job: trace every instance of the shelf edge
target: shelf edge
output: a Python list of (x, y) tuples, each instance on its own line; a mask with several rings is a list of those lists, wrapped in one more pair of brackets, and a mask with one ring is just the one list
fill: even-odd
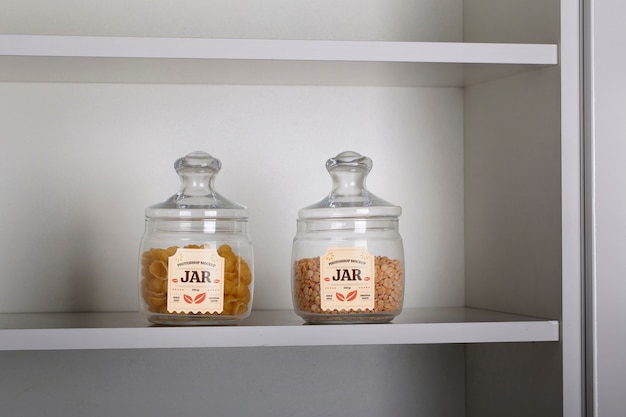
[(77, 57), (100, 58), (217, 59), (250, 60), (332, 61), (343, 62), (356, 61), (377, 62), (469, 63), (518, 64), (550, 65), (558, 63), (557, 45), (551, 44), (514, 44), (490, 43), (432, 42), (352, 41), (303, 40), (178, 38), (120, 37), (40, 35), (0, 35), (0, 56)]
[(559, 322), (551, 320), (541, 321), (450, 323), (377, 324), (363, 325), (318, 325), (205, 327), (198, 328), (188, 327), (103, 328), (31, 329), (0, 329), (0, 350), (57, 350), (186, 348), (247, 347), (373, 345), (482, 343), (527, 342), (559, 342)]

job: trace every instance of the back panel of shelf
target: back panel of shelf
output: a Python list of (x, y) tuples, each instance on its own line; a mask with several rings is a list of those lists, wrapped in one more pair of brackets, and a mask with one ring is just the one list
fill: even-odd
[(68, 416), (88, 415), (95, 417), (132, 414), (138, 416), (190, 414), (204, 415), (307, 416), (340, 414), (349, 417), (392, 415), (397, 416), (412, 416), (424, 413), (430, 416), (464, 415), (463, 345), (427, 345), (423, 346), (381, 346), (230, 348), (166, 350), (28, 352), (0, 352), (0, 361), (4, 366), (4, 376), (0, 381), (4, 406), (15, 416), (36, 415), (51, 409)]
[(176, 158), (196, 149), (207, 150), (224, 162), (216, 183), (219, 192), (250, 207), (250, 226), (255, 249), (256, 288), (255, 307), (261, 309), (291, 308), (290, 283), (291, 243), (298, 209), (321, 199), (330, 189), (330, 179), (324, 167), (325, 159), (349, 148), (372, 157), (375, 165), (368, 179), (368, 189), (405, 209), (400, 221), (407, 254), (407, 307), (463, 305), (463, 93), (461, 89), (405, 88), (210, 86), (9, 83), (0, 85), (4, 97), (2, 121), (13, 151), (2, 155), (3, 194), (12, 196), (2, 208), (2, 217), (17, 220), (2, 224), (5, 249), (1, 258), (8, 276), (21, 276), (20, 280), (7, 280), (0, 304), (4, 312), (35, 311), (126, 311), (136, 309), (137, 293), (135, 277), (139, 240), (143, 232), (143, 209), (177, 192), (179, 181), (172, 164)]
[[(458, 42), (463, 40), (463, 0), (397, 0), (392, 3), (384, 0), (347, 0), (339, 3), (331, 0), (319, 0), (305, 4), (294, 3), (288, 0), (268, 0), (261, 3), (253, 0), (230, 1), (224, 0), (201, 1), (197, 0), (187, 0), (184, 5), (171, 1), (162, 1), (156, 8), (150, 0), (138, 0), (130, 3), (119, 0), (113, 0), (105, 5), (95, 0), (87, 0), (77, 4), (68, 3), (54, 6), (43, 0), (37, 0), (26, 3), (18, 0), (9, 0), (3, 3), (3, 12), (0, 18), (0, 33), (17, 34), (176, 37), (289, 39), (382, 40)], [(58, 12), (64, 7), (71, 9), (71, 13)]]

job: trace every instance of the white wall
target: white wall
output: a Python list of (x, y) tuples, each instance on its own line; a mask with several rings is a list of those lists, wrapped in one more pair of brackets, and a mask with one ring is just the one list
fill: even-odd
[(623, 416), (626, 411), (626, 399), (624, 387), (626, 380), (626, 357), (623, 352), (626, 341), (626, 118), (626, 57), (626, 28), (624, 24), (626, 5), (622, 0), (590, 0), (591, 48), (589, 80), (593, 83), (588, 101), (590, 107), (589, 120), (592, 124), (589, 130), (594, 159), (593, 164), (592, 192), (593, 214), (592, 222), (595, 244), (591, 254), (594, 258), (593, 269), (593, 304), (592, 317), (595, 367), (593, 377), (594, 396), (592, 405), (596, 416), (601, 417)]
[(255, 309), (291, 309), (290, 259), (298, 209), (321, 200), (330, 190), (331, 180), (324, 166), (326, 159), (344, 150), (354, 150), (371, 157), (375, 163), (366, 183), (371, 192), (404, 208), (400, 221), (407, 257), (406, 306), (463, 306), (464, 281), (463, 218), (463, 93), (461, 89), (358, 87), (15, 83), (0, 84), (0, 121), (4, 142), (11, 150), (0, 154), (0, 192), (7, 198), (0, 208), (0, 217), (13, 220), (0, 223), (0, 234), (11, 237), (0, 242), (0, 259), (6, 276), (21, 276), (20, 280), (4, 280), (0, 300), (0, 312), (101, 311), (131, 311), (137, 309), (137, 259), (146, 206), (156, 203), (179, 191), (179, 180), (173, 168), (174, 160), (194, 150), (205, 150), (221, 160), (223, 167), (215, 182), (218, 192), (249, 207), (251, 235), (254, 243), (256, 280), (254, 303)]

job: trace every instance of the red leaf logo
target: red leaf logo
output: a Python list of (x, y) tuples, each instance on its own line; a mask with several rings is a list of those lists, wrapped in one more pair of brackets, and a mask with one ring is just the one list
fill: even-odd
[(369, 277), (365, 277), (364, 280), (367, 281), (371, 280), (371, 277), (367, 276)]
[(338, 300), (343, 302), (344, 300), (345, 302), (345, 298), (344, 295), (338, 292), (336, 292), (336, 296)]
[(183, 294), (184, 301), (190, 304), (193, 304), (193, 300), (189, 295), (185, 294), (184, 296)]
[(178, 281), (178, 279), (177, 278), (173, 278), (172, 281), (172, 282), (177, 283)]
[(206, 298), (206, 292), (199, 294), (194, 298), (194, 303), (199, 304), (203, 302)]
[(221, 281), (218, 279), (214, 279), (213, 282), (217, 284), (218, 283)]
[(330, 282), (330, 278), (329, 277), (325, 277), (324, 280), (326, 282)]
[(352, 301), (356, 298), (357, 294), (357, 290), (356, 290), (349, 292), (346, 296), (346, 301)]

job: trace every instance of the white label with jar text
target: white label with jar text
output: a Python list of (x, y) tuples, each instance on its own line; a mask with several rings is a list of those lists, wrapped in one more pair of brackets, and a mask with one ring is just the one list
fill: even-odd
[(169, 258), (168, 273), (168, 286), (167, 309), (170, 313), (194, 313), (198, 314), (219, 313), (223, 312), (224, 298), (224, 259), (220, 257), (215, 249), (201, 249), (179, 248), (175, 254)]
[(344, 311), (373, 310), (375, 306), (375, 256), (367, 252), (366, 248), (360, 247), (339, 247), (327, 249), (327, 253), (320, 257), (320, 289), (321, 307), (322, 311), (333, 310)]

